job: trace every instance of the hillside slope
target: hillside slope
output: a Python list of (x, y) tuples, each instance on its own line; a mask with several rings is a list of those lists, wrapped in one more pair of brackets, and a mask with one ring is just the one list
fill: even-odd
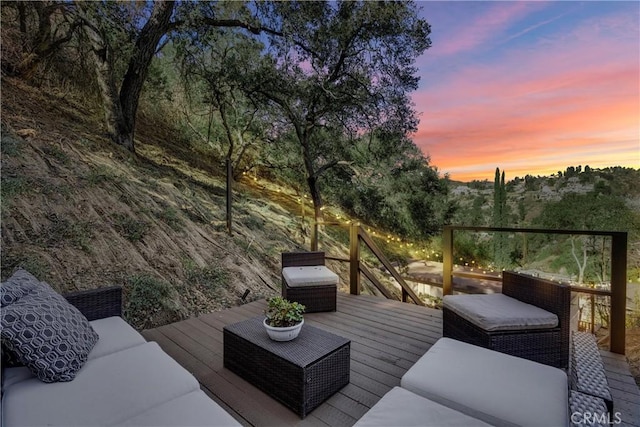
[[(213, 171), (195, 168), (167, 152), (167, 141), (176, 141), (161, 124), (150, 122), (141, 114), (138, 136), (138, 156), (132, 156), (109, 143), (103, 134), (101, 119), (97, 111), (91, 111), (79, 100), (26, 85), (20, 81), (2, 78), (2, 280), (6, 279), (17, 266), (23, 266), (61, 292), (65, 292), (118, 284), (123, 286), (127, 303), (151, 300), (161, 305), (150, 313), (131, 315), (129, 320), (141, 327), (164, 323), (182, 317), (238, 304), (244, 292), (250, 290), (248, 301), (280, 292), (280, 252), (302, 248), (305, 236), (298, 219), (277, 203), (260, 197), (255, 189), (240, 186), (234, 197), (234, 234), (226, 234), (224, 180)], [(293, 202), (292, 195), (279, 191), (281, 201)], [(189, 146), (177, 144), (175, 148), (188, 152)], [(145, 286), (151, 294), (141, 291)]]

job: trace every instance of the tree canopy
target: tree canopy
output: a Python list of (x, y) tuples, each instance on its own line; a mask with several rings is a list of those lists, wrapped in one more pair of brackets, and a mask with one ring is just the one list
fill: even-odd
[[(442, 198), (447, 187), (410, 138), (419, 121), (409, 95), (419, 86), (415, 59), (431, 46), (429, 24), (419, 16), (416, 2), (365, 1), (309, 2), (305, 1), (227, 2), (109, 2), (46, 2), (42, 7), (19, 1), (10, 17), (17, 29), (51, 41), (46, 51), (31, 48), (23, 54), (32, 56), (36, 64), (58, 48), (73, 42), (81, 63), (91, 66), (95, 93), (100, 95), (106, 131), (113, 142), (135, 153), (136, 116), (142, 93), (158, 90), (167, 74), (178, 75), (192, 112), (206, 110), (206, 125), (188, 123), (200, 138), (219, 148), (220, 155), (232, 161), (236, 178), (242, 172), (260, 165), (300, 189), (305, 185), (314, 205), (316, 219), (321, 217), (322, 194), (349, 205), (351, 212), (377, 216), (377, 221), (403, 233), (432, 234), (452, 210)], [(39, 17), (39, 25), (30, 30), (22, 28), (32, 15)], [(335, 188), (356, 183), (357, 191)], [(178, 66), (180, 73), (167, 70), (169, 66)], [(369, 173), (373, 164), (378, 171)]]

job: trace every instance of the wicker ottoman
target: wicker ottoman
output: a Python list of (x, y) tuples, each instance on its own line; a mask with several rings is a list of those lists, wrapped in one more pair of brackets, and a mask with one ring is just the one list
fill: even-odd
[(256, 317), (224, 327), (223, 333), (224, 347), (224, 366), (294, 411), (302, 418), (343, 387), (349, 383), (350, 375), (350, 340), (305, 324), (297, 338), (288, 342), (277, 342), (269, 339), (262, 323), (263, 317)]

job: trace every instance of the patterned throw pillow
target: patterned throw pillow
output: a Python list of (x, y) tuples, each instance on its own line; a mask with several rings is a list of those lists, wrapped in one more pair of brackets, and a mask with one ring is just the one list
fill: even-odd
[[(7, 281), (0, 283), (0, 304), (2, 308), (13, 303), (29, 293), (38, 287), (40, 283), (38, 279), (24, 269), (18, 269)], [(8, 348), (7, 343), (2, 338), (0, 350), (1, 361), (2, 367), (12, 367), (25, 366), (21, 363), (17, 354)]]
[(14, 351), (22, 362), (29, 368), (34, 375), (44, 382), (71, 381), (86, 361), (89, 353), (98, 340), (98, 336), (84, 316), (61, 296), (51, 289), (47, 284), (40, 282), (38, 288), (2, 309), (1, 320), (2, 329), (0, 333), (3, 341), (10, 351)]
[(13, 303), (37, 288), (39, 284), (39, 280), (24, 269), (19, 269), (5, 282), (0, 283), (0, 302), (2, 308)]

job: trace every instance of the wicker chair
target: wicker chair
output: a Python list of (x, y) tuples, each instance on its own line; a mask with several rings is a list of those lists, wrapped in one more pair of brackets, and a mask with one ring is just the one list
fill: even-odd
[(443, 307), (443, 336), (549, 365), (560, 368), (567, 368), (569, 359), (570, 315), (570, 307), (571, 291), (569, 286), (546, 280), (513, 272), (505, 271), (503, 275), (502, 293), (525, 303), (534, 305), (554, 314), (558, 317), (558, 326), (553, 328), (498, 331), (487, 331), (470, 322), (447, 308)]
[[(313, 286), (300, 286), (294, 287), (289, 285), (282, 274), (282, 294), (283, 298), (301, 303), (306, 306), (306, 312), (317, 312), (336, 311), (336, 302), (337, 284)], [(325, 252), (291, 252), (289, 253), (282, 253), (282, 268), (304, 266), (325, 266)]]

